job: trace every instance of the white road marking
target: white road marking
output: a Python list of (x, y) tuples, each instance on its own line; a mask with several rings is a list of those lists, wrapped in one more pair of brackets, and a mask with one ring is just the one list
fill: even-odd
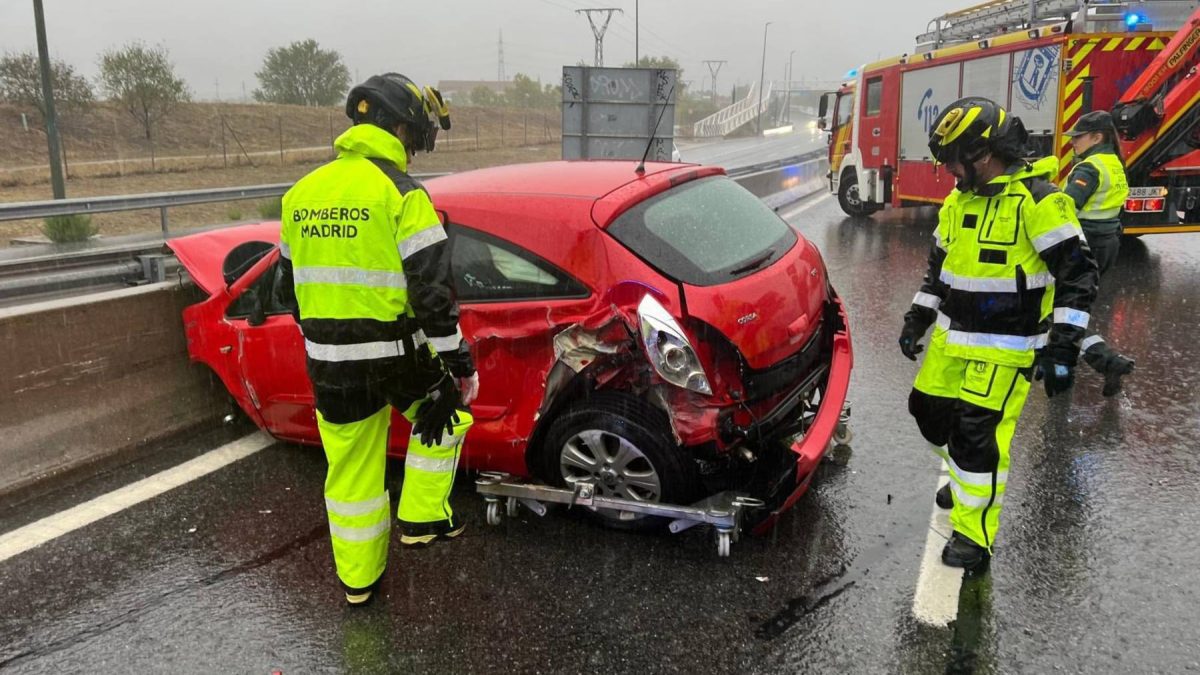
[(830, 198), (831, 194), (827, 193), (800, 205), (780, 215), (781, 219), (788, 220), (818, 205), (824, 203), (826, 199)]
[[(940, 555), (942, 549), (951, 536), (952, 527), (949, 521), (949, 511), (938, 508), (935, 503), (931, 518), (923, 555), (913, 603), (913, 616), (922, 623), (934, 626), (946, 626), (957, 617), (959, 599), (963, 577), (963, 569), (950, 567), (942, 563)], [(938, 482), (939, 489), (949, 481), (948, 469), (943, 461), (941, 475)]]
[(81, 528), (206, 475), (273, 445), (277, 441), (264, 432), (258, 431), (176, 466), (10, 532), (0, 535), (0, 562), (32, 549), (65, 534)]

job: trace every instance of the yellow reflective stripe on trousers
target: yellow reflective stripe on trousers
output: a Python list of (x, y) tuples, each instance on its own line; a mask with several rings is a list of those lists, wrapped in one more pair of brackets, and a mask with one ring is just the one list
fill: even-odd
[(984, 508), (990, 505), (995, 506), (999, 504), (1002, 494), (998, 491), (993, 497), (990, 486), (988, 495), (978, 495), (967, 492), (965, 486), (952, 478), (951, 483), (954, 498), (958, 504), (972, 508)]
[(411, 452), (406, 456), (405, 465), (405, 469), (415, 469), (431, 473), (435, 473), (454, 472), (457, 465), (457, 458), (453, 456), (441, 458), (433, 458), (420, 455)]
[[(947, 460), (952, 473), (957, 477), (958, 482), (964, 484), (982, 488), (990, 489), (993, 484), (993, 473), (968, 472), (962, 469), (947, 454)], [(996, 485), (1003, 485), (1007, 483), (1008, 471), (1000, 471), (995, 476), (995, 481)]]
[(386, 516), (383, 520), (373, 525), (362, 527), (353, 527), (343, 526), (330, 522), (329, 527), (331, 535), (345, 541), (354, 542), (370, 541), (390, 531), (390, 516)]
[(380, 288), (407, 289), (406, 276), (401, 272), (397, 272), (346, 267), (294, 267), (294, 277), (296, 285), (317, 283), (321, 284), (350, 285)]
[(388, 506), (388, 494), (385, 490), (385, 493), (375, 498), (367, 500), (355, 502), (344, 502), (335, 500), (330, 498), (325, 498), (327, 510), (340, 516), (350, 517), (368, 514)]

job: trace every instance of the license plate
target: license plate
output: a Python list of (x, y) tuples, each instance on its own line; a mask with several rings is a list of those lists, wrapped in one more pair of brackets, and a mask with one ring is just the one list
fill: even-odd
[(1129, 189), (1128, 198), (1150, 198), (1166, 196), (1167, 190), (1162, 187), (1133, 187)]

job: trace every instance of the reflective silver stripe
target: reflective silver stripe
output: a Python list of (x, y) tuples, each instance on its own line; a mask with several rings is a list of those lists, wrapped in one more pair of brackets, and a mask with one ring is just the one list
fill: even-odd
[(956, 504), (961, 504), (968, 507), (975, 508), (982, 508), (987, 507), (990, 503), (994, 506), (1001, 502), (1000, 494), (996, 493), (994, 503), (991, 496), (978, 496), (968, 493), (961, 487), (957, 481), (951, 480), (951, 484)]
[(1007, 292), (1014, 293), (1018, 291), (1015, 278), (999, 277), (969, 277), (957, 275), (947, 270), (943, 269), (940, 275), (940, 280), (956, 290), (961, 290), (971, 292)]
[(1071, 325), (1086, 329), (1089, 323), (1090, 317), (1089, 313), (1078, 310), (1062, 307), (1054, 308), (1053, 317), (1053, 322)]
[(1045, 346), (1047, 339), (1046, 333), (1034, 336), (1017, 336), (1000, 334), (978, 333), (950, 330), (947, 334), (947, 342), (958, 346), (995, 348), (1016, 351), (1022, 351), (1035, 350)]
[(386, 516), (381, 522), (365, 527), (349, 527), (337, 525), (331, 522), (329, 526), (331, 535), (345, 541), (356, 542), (370, 541), (390, 531), (390, 516)]
[(446, 240), (447, 236), (441, 225), (436, 225), (420, 231), (401, 240), (398, 245), (398, 249), (402, 260), (408, 258), (421, 250)]
[(427, 338), (429, 344), (438, 352), (452, 351), (457, 350), (462, 340), (461, 329), (456, 327), (455, 334), (443, 337), (435, 337)]
[[(405, 464), (406, 469), (411, 468), (431, 473), (451, 473), (455, 471), (457, 463), (457, 457), (453, 456), (442, 459), (437, 459), (415, 454), (410, 452), (406, 457)], [(454, 443), (448, 443), (445, 447), (452, 447)]]
[(940, 236), (936, 229), (933, 234), (934, 244), (939, 250), (946, 251), (945, 247), (942, 243)]
[(1074, 237), (1082, 237), (1082, 231), (1077, 224), (1068, 222), (1061, 225), (1056, 228), (1033, 239), (1032, 243), (1035, 249), (1040, 253), (1064, 241), (1066, 241)]
[[(991, 488), (992, 484), (992, 473), (987, 473), (971, 472), (963, 470), (947, 455), (947, 461), (958, 482), (978, 487)], [(996, 476), (996, 486), (1006, 484), (1008, 475), (1008, 471), (1001, 471)]]
[(1089, 336), (1081, 342), (1080, 348), (1082, 351), (1086, 351), (1094, 346), (1105, 342), (1101, 336), (1097, 335)]
[(1054, 277), (1049, 271), (1032, 274), (1026, 278), (1026, 288), (1031, 289), (1053, 287), (1055, 283)]
[(389, 496), (386, 490), (382, 495), (369, 500), (354, 502), (343, 502), (327, 498), (325, 499), (327, 510), (340, 516), (350, 517), (364, 515), (371, 513), (389, 505)]
[(981, 333), (976, 333), (951, 329), (951, 319), (946, 315), (939, 312), (937, 320), (937, 327), (947, 330), (947, 342), (954, 345), (969, 347), (983, 347), (1005, 349), (1015, 351), (1024, 351), (1037, 349), (1045, 346), (1049, 335), (1045, 333), (1033, 336), (1021, 336), (1001, 334)]
[(351, 285), (359, 285), (372, 287), (385, 288), (405, 289), (407, 285), (405, 275), (401, 272), (395, 272), (379, 270), (372, 270), (349, 267), (297, 267), (294, 271), (295, 284), (316, 283)]
[(289, 244), (287, 242), (281, 241), (279, 245), (281, 256), (286, 259), (291, 259), (291, 252)]
[(931, 294), (922, 292), (918, 292), (914, 297), (913, 304), (924, 307), (936, 310), (940, 307), (941, 300), (938, 296)]
[(341, 345), (333, 345), (316, 343), (306, 339), (305, 342), (307, 354), (312, 358), (320, 361), (337, 362), (386, 358), (401, 356), (405, 354), (403, 344), (397, 341), (360, 343)]

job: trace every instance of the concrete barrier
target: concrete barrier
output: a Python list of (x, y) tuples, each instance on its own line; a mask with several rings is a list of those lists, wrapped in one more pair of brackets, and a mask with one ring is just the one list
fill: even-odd
[(0, 494), (16, 491), (40, 478), (97, 461), (219, 419), (227, 410), (224, 388), (201, 366), (189, 361), (181, 313), (184, 307), (200, 299), (194, 287), (168, 282), (4, 309), (0, 309), (0, 402)]

